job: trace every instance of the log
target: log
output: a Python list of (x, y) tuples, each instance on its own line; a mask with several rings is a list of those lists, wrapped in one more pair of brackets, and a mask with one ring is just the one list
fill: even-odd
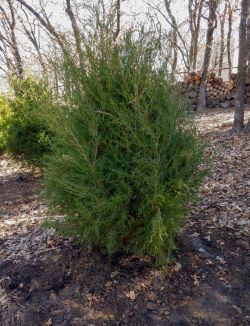
[[(234, 104), (235, 93), (237, 84), (237, 74), (232, 74), (232, 79), (227, 83), (224, 82), (222, 78), (218, 76), (213, 72), (208, 75), (206, 90), (206, 99), (208, 107), (212, 107), (219, 106), (226, 108)], [(191, 72), (184, 75), (184, 81), (179, 84), (181, 92), (188, 102), (192, 107), (196, 106), (201, 78), (201, 72)], [(245, 90), (246, 97), (246, 101), (250, 102), (250, 74), (247, 78), (246, 91)]]

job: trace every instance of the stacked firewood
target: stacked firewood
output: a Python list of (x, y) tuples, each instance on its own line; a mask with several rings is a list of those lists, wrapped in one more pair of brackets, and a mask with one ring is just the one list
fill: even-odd
[(201, 73), (199, 72), (193, 72), (186, 74), (184, 77), (184, 82), (181, 83), (181, 91), (183, 95), (187, 101), (190, 106), (194, 109), (195, 109), (198, 103), (198, 96), (201, 79)]
[[(235, 102), (236, 89), (237, 87), (238, 78), (237, 74), (232, 74), (231, 76), (231, 80), (227, 83), (228, 91), (226, 95), (226, 99), (225, 103), (221, 103), (221, 106), (224, 107), (234, 106)], [(247, 75), (246, 79), (245, 98), (245, 103), (246, 103), (250, 104), (250, 75)]]
[[(227, 96), (229, 93), (228, 84), (225, 83), (221, 77), (217, 77), (215, 73), (210, 73), (207, 80), (206, 91), (206, 98), (207, 106), (208, 108), (212, 108), (218, 106), (223, 103), (227, 102)], [(231, 102), (224, 105), (228, 107), (231, 106)]]
[(228, 88), (226, 84), (221, 77), (216, 77), (216, 75), (215, 73), (211, 73), (208, 77), (206, 86), (207, 96), (214, 97), (222, 96), (228, 93)]
[(185, 83), (190, 86), (197, 85), (199, 86), (200, 85), (201, 77), (201, 72), (199, 71), (197, 72), (192, 72), (185, 74), (184, 79), (184, 83)]
[[(220, 106), (226, 108), (234, 106), (235, 96), (237, 84), (237, 74), (232, 74), (232, 78), (228, 83), (224, 82), (222, 78), (215, 75), (215, 73), (210, 73), (207, 80), (206, 91), (206, 99), (207, 107), (212, 108)], [(201, 80), (201, 72), (193, 72), (185, 75), (184, 80), (180, 85), (182, 93), (191, 107), (196, 108), (198, 102), (198, 98), (199, 88)], [(250, 103), (250, 75), (248, 75), (246, 83), (246, 103)]]

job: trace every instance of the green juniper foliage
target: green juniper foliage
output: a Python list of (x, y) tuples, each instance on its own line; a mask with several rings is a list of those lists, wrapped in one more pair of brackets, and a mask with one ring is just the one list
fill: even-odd
[(8, 130), (12, 115), (11, 112), (8, 101), (6, 97), (0, 94), (0, 153), (4, 151), (6, 148), (6, 143), (8, 134)]
[(13, 80), (11, 85), (15, 94), (9, 102), (12, 113), (12, 118), (9, 125), (7, 140), (7, 150), (11, 153), (15, 154), (28, 163), (37, 165), (41, 165), (43, 162), (43, 158), (44, 154), (49, 152), (51, 139), (52, 135), (49, 129), (45, 119), (43, 116), (46, 111), (50, 111), (52, 107), (51, 93), (46, 83), (41, 80), (36, 81), (33, 77), (28, 77), (23, 80)]
[(119, 251), (125, 251), (130, 253), (151, 255), (159, 263), (164, 263), (170, 258), (175, 245), (175, 238), (186, 210), (187, 204), (193, 198), (203, 174), (198, 168), (203, 159), (203, 146), (197, 139), (176, 89), (167, 82), (159, 63), (156, 63), (157, 45), (142, 38), (135, 40), (129, 33), (118, 44), (108, 40), (97, 42), (95, 47), (86, 49), (86, 59), (85, 66), (78, 67), (69, 59), (64, 68), (66, 91), (65, 97), (66, 107), (60, 109), (54, 117), (55, 143), (45, 169), (45, 181), (46, 195), (51, 206), (65, 214), (64, 220), (48, 223), (68, 235), (76, 235), (88, 245), (105, 248), (109, 255)]

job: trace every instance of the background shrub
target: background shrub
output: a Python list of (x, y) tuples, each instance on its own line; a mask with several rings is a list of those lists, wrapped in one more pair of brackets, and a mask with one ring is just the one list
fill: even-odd
[(187, 204), (193, 198), (202, 175), (198, 167), (202, 160), (203, 147), (196, 137), (176, 89), (167, 82), (155, 55), (157, 43), (141, 38), (136, 40), (129, 34), (117, 44), (107, 40), (98, 42), (95, 48), (86, 50), (86, 66), (78, 68), (73, 62), (68, 61), (64, 68), (66, 90), (65, 99), (69, 106), (58, 111), (54, 119), (55, 141), (52, 154), (49, 158), (45, 170), (46, 195), (51, 206), (58, 210), (58, 206), (66, 216), (63, 221), (48, 223), (67, 234), (74, 234), (91, 246), (100, 246), (105, 248), (110, 255), (120, 250), (138, 254), (147, 254), (156, 258), (158, 263), (166, 262), (175, 246), (175, 238), (186, 210)]
[(8, 130), (12, 114), (11, 113), (11, 112), (8, 101), (6, 97), (2, 95), (0, 95), (0, 152), (3, 152), (6, 148), (6, 143), (8, 134)]
[(31, 164), (40, 165), (42, 164), (44, 154), (49, 152), (50, 147), (51, 133), (44, 118), (44, 114), (52, 109), (52, 103), (51, 94), (47, 84), (41, 80), (37, 81), (31, 77), (29, 77), (23, 80), (13, 80), (12, 85), (14, 95), (10, 102), (10, 106), (12, 113), (12, 118), (9, 127), (7, 141), (7, 148), (9, 152), (19, 156), (23, 160)]

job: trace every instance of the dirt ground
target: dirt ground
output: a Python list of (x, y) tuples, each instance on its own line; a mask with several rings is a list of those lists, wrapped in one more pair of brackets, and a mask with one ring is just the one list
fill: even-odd
[(216, 110), (196, 117), (202, 134), (209, 140), (207, 155), (213, 158), (212, 167), (200, 190), (201, 200), (186, 220), (183, 230), (177, 240), (176, 262), (165, 271), (153, 268), (148, 259), (122, 255), (118, 255), (110, 262), (102, 252), (88, 252), (86, 248), (80, 247), (73, 239), (63, 238), (51, 231), (42, 229), (40, 224), (48, 214), (47, 208), (40, 198), (41, 187), (41, 179), (5, 156), (0, 157), (0, 326), (36, 326), (127, 325), (131, 326), (148, 325), (206, 325), (245, 326), (250, 325), (250, 256), (249, 236), (250, 232), (250, 148), (249, 135), (243, 134), (231, 135), (228, 130), (232, 122), (233, 111)]

